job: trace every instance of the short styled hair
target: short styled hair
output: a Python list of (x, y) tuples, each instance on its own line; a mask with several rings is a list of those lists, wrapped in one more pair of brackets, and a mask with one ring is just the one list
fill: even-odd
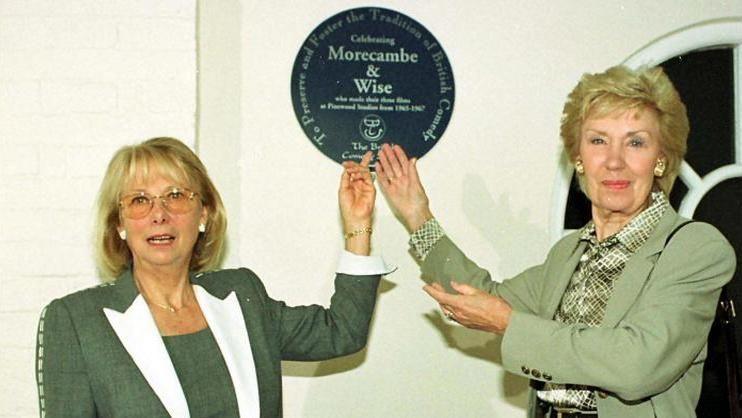
[[(656, 185), (668, 196), (679, 173), (680, 167), (686, 152), (689, 123), (685, 106), (674, 86), (661, 67), (644, 67), (634, 70), (624, 66), (615, 66), (601, 73), (583, 75), (578, 84), (568, 96), (564, 106), (561, 122), (560, 133), (564, 148), (572, 164), (579, 155), (580, 140), (582, 125), (588, 117), (601, 117), (623, 111), (651, 109), (656, 112), (659, 124), (661, 150), (666, 159), (666, 170), (663, 176), (655, 179)], [(580, 177), (581, 188), (585, 190), (582, 178)]]
[(98, 196), (95, 232), (95, 244), (97, 264), (101, 274), (108, 279), (117, 277), (128, 268), (132, 261), (132, 255), (125, 241), (119, 237), (117, 228), (121, 223), (120, 200), (126, 186), (135, 179), (145, 179), (152, 175), (162, 175), (185, 185), (197, 193), (208, 214), (208, 218), (205, 232), (200, 234), (194, 247), (189, 267), (191, 271), (201, 271), (215, 268), (220, 263), (224, 246), (227, 221), (226, 212), (219, 194), (209, 177), (206, 168), (195, 153), (180, 141), (174, 138), (159, 137), (147, 140), (139, 144), (122, 147), (115, 153), (110, 161), (100, 188)]

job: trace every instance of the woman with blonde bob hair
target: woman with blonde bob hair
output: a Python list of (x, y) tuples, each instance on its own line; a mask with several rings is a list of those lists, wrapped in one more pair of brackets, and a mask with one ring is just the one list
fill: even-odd
[(196, 155), (184, 144), (176, 139), (162, 137), (152, 139), (143, 144), (123, 147), (114, 156), (110, 162), (99, 193), (96, 232), (96, 248), (99, 268), (104, 277), (116, 278), (130, 265), (132, 257), (130, 249), (115, 230), (119, 223), (120, 203), (119, 199), (127, 183), (131, 182), (138, 174), (147, 177), (150, 168), (155, 167), (170, 179), (194, 185), (203, 206), (207, 209), (208, 216), (206, 232), (200, 234), (193, 251), (193, 256), (190, 263), (190, 270), (198, 272), (213, 269), (219, 265), (223, 251), (227, 224), (226, 213), (219, 194), (207, 174), (206, 169)]
[[(580, 160), (579, 154), (582, 123), (589, 118), (598, 118), (618, 112), (624, 112), (631, 109), (650, 109), (655, 112), (659, 130), (659, 143), (664, 155), (664, 175), (656, 177), (656, 186), (668, 196), (677, 177), (687, 148), (687, 139), (689, 132), (689, 123), (685, 106), (674, 86), (661, 67), (652, 67), (632, 70), (624, 66), (613, 67), (602, 73), (584, 75), (578, 84), (569, 95), (564, 106), (560, 132), (565, 151), (573, 164)], [(579, 177), (581, 187), (584, 191), (583, 177)]]
[(282, 415), (280, 360), (323, 360), (356, 352), (365, 346), (380, 276), (390, 271), (379, 257), (370, 256), (370, 238), (375, 192), (368, 168), (370, 152), (359, 162), (345, 162), (338, 195), (342, 225), (345, 231), (345, 250), (341, 252), (335, 283), (336, 290), (329, 308), (314, 305), (291, 307), (268, 296), (260, 279), (249, 269), (217, 270), (224, 245), (227, 220), (221, 199), (199, 158), (184, 143), (172, 138), (156, 138), (118, 150), (110, 162), (99, 193), (96, 235), (99, 268), (102, 275), (114, 281), (54, 300), (42, 311), (37, 338), (37, 378), (41, 415), (85, 417), (133, 416), (160, 417), (216, 416), (225, 417), (277, 417)]
[(550, 250), (544, 262), (502, 282), (492, 280), (490, 274), (465, 256), (433, 216), (413, 158), (409, 160), (400, 146), (382, 145), (377, 168), (379, 184), (394, 212), (409, 231), (413, 253), (420, 257), (423, 276), (432, 282), (424, 290), (438, 302), (445, 316), (467, 327), (502, 335), (502, 359), (505, 370), (532, 380), (528, 417), (672, 418), (693, 417), (700, 393), (706, 342), (722, 286), (730, 280), (736, 267), (733, 249), (716, 227), (700, 222), (689, 223), (669, 205), (668, 196), (684, 156), (689, 128), (685, 107), (667, 76), (659, 67), (634, 70), (619, 65), (598, 74), (585, 74), (567, 98), (563, 112), (561, 134), (566, 153), (574, 164), (581, 188), (591, 202), (592, 219), (582, 228), (560, 239)]

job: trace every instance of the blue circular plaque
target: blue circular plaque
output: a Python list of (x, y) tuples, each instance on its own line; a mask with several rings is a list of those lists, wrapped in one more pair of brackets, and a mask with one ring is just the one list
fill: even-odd
[(322, 153), (337, 162), (348, 160), (359, 160), (367, 150), (376, 151), (384, 142), (400, 144), (411, 156), (419, 158), (429, 151), (441, 138), (449, 122), (454, 106), (454, 79), (448, 58), (437, 39), (420, 24), (406, 15), (384, 8), (367, 7), (348, 10), (337, 14), (324, 21), (309, 35), (301, 47), (293, 67), (291, 83), (292, 102), (298, 122), (309, 139)]

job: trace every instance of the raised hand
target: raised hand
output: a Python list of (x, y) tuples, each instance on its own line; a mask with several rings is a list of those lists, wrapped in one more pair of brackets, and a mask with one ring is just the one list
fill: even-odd
[(508, 326), (512, 309), (506, 301), (498, 297), (465, 284), (451, 282), (451, 286), (458, 294), (450, 294), (438, 283), (429, 284), (422, 288), (438, 302), (446, 317), (459, 323), (468, 328), (503, 334)]
[(380, 187), (396, 217), (402, 222), (409, 232), (414, 232), (433, 216), (429, 208), (429, 200), (420, 181), (416, 167), (416, 158), (408, 159), (403, 149), (398, 145), (383, 144), (378, 153), (376, 168)]
[(346, 161), (342, 164), (344, 168), (338, 193), (338, 198), (343, 226), (346, 237), (346, 250), (362, 255), (368, 255), (370, 251), (370, 240), (372, 220), (376, 191), (368, 167), (373, 155), (369, 150), (363, 157), (360, 163)]

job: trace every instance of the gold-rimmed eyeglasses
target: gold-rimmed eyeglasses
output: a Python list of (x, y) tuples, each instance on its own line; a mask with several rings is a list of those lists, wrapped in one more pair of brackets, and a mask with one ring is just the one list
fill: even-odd
[(139, 219), (144, 217), (149, 214), (154, 206), (156, 200), (160, 200), (164, 208), (173, 214), (181, 214), (186, 213), (193, 209), (198, 201), (195, 197), (199, 194), (185, 188), (173, 187), (160, 195), (153, 195), (143, 191), (131, 193), (123, 196), (119, 203), (123, 216), (130, 219)]

